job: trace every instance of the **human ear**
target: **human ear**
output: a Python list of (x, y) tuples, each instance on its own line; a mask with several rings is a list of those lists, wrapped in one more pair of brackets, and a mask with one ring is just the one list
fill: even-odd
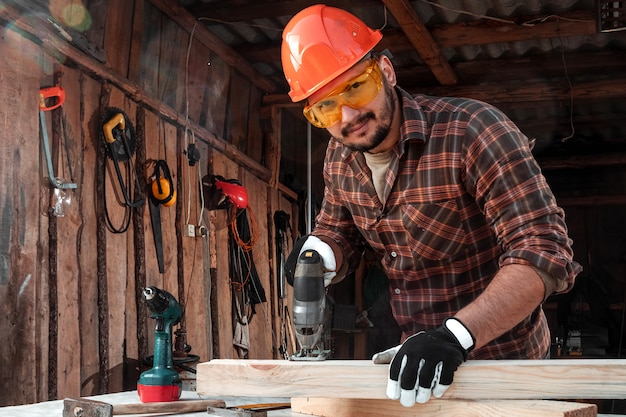
[(390, 60), (386, 55), (381, 55), (378, 63), (380, 68), (383, 75), (387, 80), (390, 86), (395, 86), (397, 82), (396, 74), (393, 65)]

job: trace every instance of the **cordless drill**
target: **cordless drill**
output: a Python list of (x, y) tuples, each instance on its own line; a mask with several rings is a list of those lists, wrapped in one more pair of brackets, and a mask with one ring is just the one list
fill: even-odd
[(182, 382), (178, 374), (173, 367), (172, 340), (172, 327), (179, 323), (182, 317), (182, 308), (171, 293), (152, 286), (144, 289), (142, 294), (147, 306), (151, 313), (151, 318), (156, 319), (155, 340), (153, 362), (153, 368), (144, 372), (140, 376), (137, 387), (141, 402), (162, 402), (175, 401), (180, 398), (182, 387)]

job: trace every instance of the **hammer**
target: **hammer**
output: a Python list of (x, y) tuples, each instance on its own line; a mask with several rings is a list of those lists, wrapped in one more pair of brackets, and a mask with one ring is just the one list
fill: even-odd
[(205, 411), (210, 407), (226, 407), (224, 400), (184, 400), (168, 402), (162, 402), (142, 403), (113, 405), (108, 403), (84, 398), (75, 399), (67, 397), (64, 401), (63, 417), (110, 417), (114, 415), (123, 415), (153, 413), (185, 413)]

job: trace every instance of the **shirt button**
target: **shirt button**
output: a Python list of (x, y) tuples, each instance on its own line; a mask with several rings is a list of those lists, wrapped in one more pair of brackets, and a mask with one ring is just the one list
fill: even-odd
[(393, 250), (390, 254), (390, 255), (392, 258), (396, 258), (397, 257), (397, 253), (394, 251)]
[(395, 294), (399, 295), (401, 292), (402, 291), (398, 288), (397, 288), (394, 290)]

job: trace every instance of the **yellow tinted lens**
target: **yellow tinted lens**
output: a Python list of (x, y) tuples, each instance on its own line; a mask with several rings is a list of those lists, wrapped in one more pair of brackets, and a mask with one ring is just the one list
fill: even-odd
[(333, 97), (329, 97), (318, 102), (313, 105), (305, 108), (305, 116), (315, 125), (319, 127), (327, 127), (337, 122), (341, 116), (341, 110), (340, 103)]
[(314, 125), (318, 127), (328, 127), (338, 122), (342, 118), (341, 109), (343, 105), (347, 105), (351, 107), (360, 107), (365, 105), (374, 99), (382, 87), (382, 75), (375, 59), (364, 72), (364, 73), (353, 79), (342, 87), (331, 92), (324, 98), (315, 103), (304, 108), (303, 113), (308, 120)]

